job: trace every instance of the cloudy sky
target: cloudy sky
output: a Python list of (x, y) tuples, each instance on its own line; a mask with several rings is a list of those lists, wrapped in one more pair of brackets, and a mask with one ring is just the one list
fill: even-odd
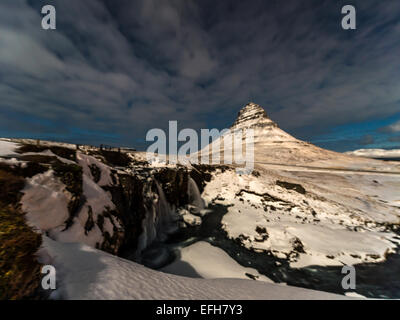
[[(251, 100), (260, 104), (280, 127), (297, 137), (330, 149), (344, 151), (360, 148), (400, 148), (400, 0), (358, 0), (344, 1), (332, 0), (250, 0), (246, 1), (216, 0), (0, 0), (0, 137), (28, 137), (81, 143), (123, 145), (144, 148), (146, 132), (152, 128), (167, 128), (169, 120), (178, 120), (179, 128), (225, 128), (231, 125), (241, 107)], [(57, 9), (57, 30), (44, 31), (41, 27), (41, 7), (52, 3)], [(341, 25), (341, 8), (346, 4), (353, 4), (357, 10), (357, 30), (342, 30)]]

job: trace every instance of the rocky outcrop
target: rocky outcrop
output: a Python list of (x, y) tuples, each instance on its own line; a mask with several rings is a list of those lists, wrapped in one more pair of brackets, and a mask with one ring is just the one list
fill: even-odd
[(231, 129), (255, 128), (274, 127), (278, 127), (278, 125), (268, 117), (266, 112), (260, 105), (250, 102), (243, 108), (239, 112), (236, 120), (232, 126)]

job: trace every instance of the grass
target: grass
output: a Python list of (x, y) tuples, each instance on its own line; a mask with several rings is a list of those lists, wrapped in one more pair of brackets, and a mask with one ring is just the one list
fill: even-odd
[(37, 261), (35, 254), (41, 244), (41, 235), (35, 232), (27, 225), (19, 204), (21, 196), (21, 190), (24, 186), (24, 178), (3, 169), (0, 169), (0, 300), (13, 300), (39, 297), (38, 294), (41, 276), (40, 271), (41, 266)]

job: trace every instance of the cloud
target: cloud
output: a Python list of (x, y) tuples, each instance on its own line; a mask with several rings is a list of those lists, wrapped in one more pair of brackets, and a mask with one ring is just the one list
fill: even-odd
[(384, 127), (379, 130), (382, 132), (391, 133), (395, 133), (400, 132), (400, 120), (390, 125)]
[[(85, 139), (99, 144), (111, 134), (116, 143), (134, 145), (136, 141), (144, 139), (146, 131), (154, 127), (166, 128), (169, 120), (178, 120), (180, 127), (205, 128), (225, 128), (233, 122), (237, 111), (251, 99), (264, 106), (269, 115), (285, 129), (296, 136), (309, 138), (339, 125), (388, 117), (398, 112), (400, 98), (399, 49), (400, 24), (395, 13), (400, 11), (400, 2), (353, 1), (357, 9), (359, 25), (357, 31), (343, 31), (340, 27), (342, 1), (265, 1), (236, 2), (222, 1), (90, 0), (53, 1), (57, 11), (57, 31), (45, 31), (40, 28), (40, 8), (49, 1), (35, 0), (2, 0), (0, 4), (0, 112), (3, 118), (12, 118), (12, 123), (4, 123), (3, 131), (8, 131), (10, 135), (23, 132), (29, 135), (52, 134), (74, 140)], [(36, 119), (34, 124), (28, 119)]]

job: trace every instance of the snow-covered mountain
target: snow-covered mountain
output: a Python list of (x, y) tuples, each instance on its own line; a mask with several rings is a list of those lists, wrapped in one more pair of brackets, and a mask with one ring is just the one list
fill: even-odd
[(346, 154), (351, 155), (362, 157), (381, 159), (388, 159), (386, 160), (395, 159), (400, 159), (400, 149), (393, 149), (389, 150), (383, 149), (357, 149), (359, 150), (350, 151), (346, 152)]
[[(230, 128), (231, 132), (241, 129), (244, 134), (246, 129), (250, 129), (254, 130), (254, 157), (255, 163), (262, 164), (268, 164), (322, 167), (335, 169), (346, 168), (350, 168), (368, 170), (391, 170), (392, 168), (379, 161), (368, 160), (358, 157), (353, 157), (352, 154), (344, 154), (320, 148), (310, 143), (299, 140), (279, 128), (278, 124), (269, 118), (265, 110), (260, 105), (250, 102), (239, 111), (237, 119)], [(211, 156), (214, 151), (213, 146), (216, 144), (220, 146), (220, 155), (222, 159), (225, 150), (224, 139), (224, 134), (218, 139), (209, 145), (209, 147), (195, 155), (198, 159), (207, 154)], [(245, 150), (247, 142), (243, 139), (242, 149)]]
[[(0, 272), (8, 275), (6, 297), (18, 298), (44, 294), (40, 289), (40, 265), (53, 264), (59, 272), (60, 286), (50, 297), (64, 299), (209, 298), (224, 299), (324, 298), (328, 299), (342, 297), (293, 287), (297, 286), (334, 293), (349, 294), (341, 286), (341, 267), (345, 264), (356, 266), (358, 278), (356, 293), (371, 297), (400, 297), (400, 282), (392, 271), (399, 267), (400, 183), (400, 168), (398, 164), (346, 155), (322, 149), (297, 139), (280, 129), (260, 106), (250, 102), (240, 112), (231, 129), (254, 129), (255, 168), (251, 174), (238, 174), (235, 165), (176, 165), (148, 164), (144, 153), (125, 150), (108, 150), (100, 148), (34, 140), (0, 139), (0, 208), (3, 219), (0, 225), (0, 258), (13, 263), (0, 265)], [(7, 266), (14, 266), (12, 270), (2, 270)]]

